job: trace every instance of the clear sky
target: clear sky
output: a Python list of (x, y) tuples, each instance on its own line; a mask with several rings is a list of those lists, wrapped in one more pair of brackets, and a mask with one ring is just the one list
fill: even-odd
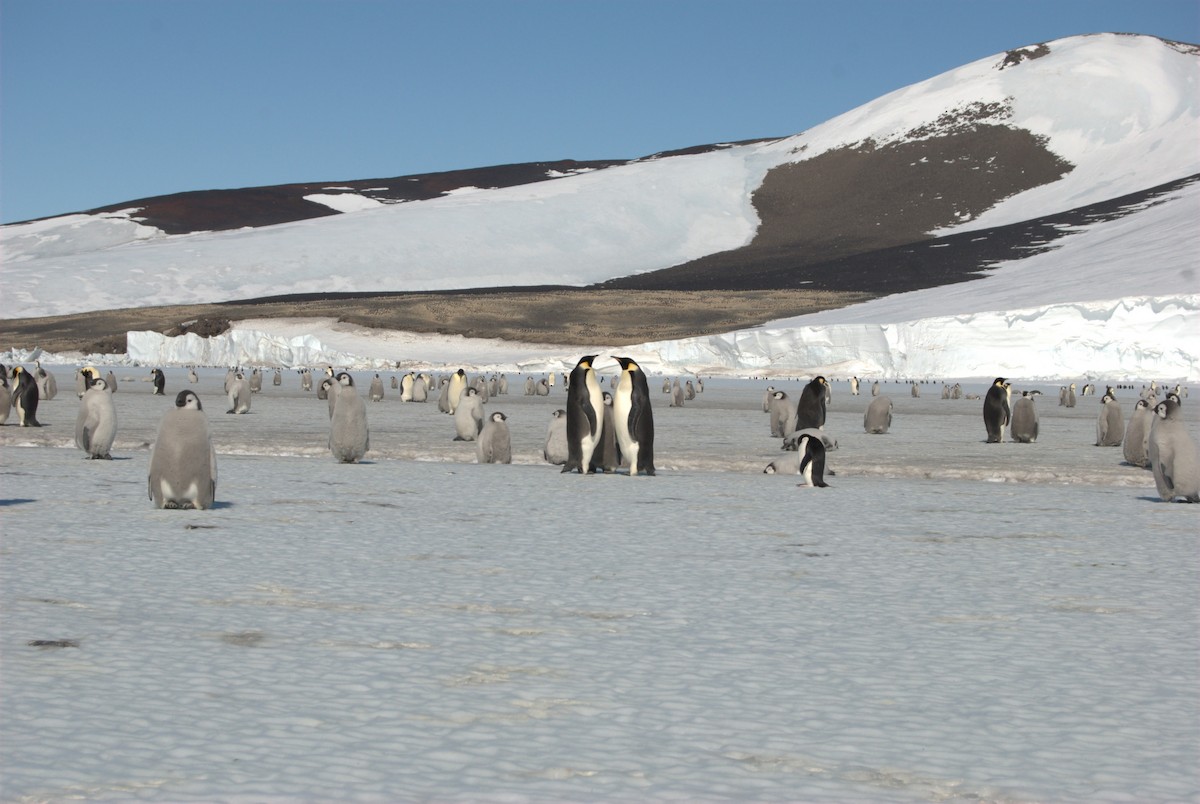
[(526, 161), (631, 158), (690, 145), (795, 134), (903, 86), (1004, 50), (1065, 36), (1106, 31), (1150, 34), (1200, 43), (1200, 0), (618, 0), (0, 0), (0, 221), (11, 222), (188, 190), (376, 178)]

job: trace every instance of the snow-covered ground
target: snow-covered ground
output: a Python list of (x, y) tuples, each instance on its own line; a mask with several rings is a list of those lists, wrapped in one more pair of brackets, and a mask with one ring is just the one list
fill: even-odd
[[(5, 801), (834, 801), (1171, 802), (1200, 800), (1200, 626), (1197, 506), (1158, 503), (1149, 471), (1122, 465), (1120, 449), (1092, 447), (1098, 397), (1082, 397), (1073, 410), (1057, 406), (1057, 385), (1016, 381), (1015, 390), (1040, 389), (1041, 436), (1036, 444), (985, 444), (979, 400), (940, 400), (940, 385), (882, 385), (897, 407), (891, 435), (865, 436), (861, 416), (870, 399), (835, 381), (827, 431), (838, 440), (828, 489), (798, 488), (796, 476), (761, 474), (766, 462), (784, 457), (760, 408), (766, 381), (708, 379), (698, 399), (671, 409), (654, 376), (657, 477), (563, 475), (538, 457), (551, 412), (566, 401), (561, 382), (548, 397), (526, 397), (510, 374), (511, 392), (486, 405), (509, 415), (515, 464), (481, 467), (435, 404), (401, 403), (395, 390), (368, 407), (372, 448), (364, 464), (338, 465), (327, 452), (328, 409), (288, 371), (279, 389), (267, 382), (247, 415), (226, 415), (219, 370), (203, 370), (197, 387), (169, 368), (166, 398), (150, 396), (147, 369), (117, 366), (119, 433), (112, 462), (88, 461), (70, 445), (77, 406), (67, 366), (53, 366), (61, 394), (41, 407), (42, 429), (0, 428), (2, 691), (0, 698), (0, 797)], [(145, 495), (149, 443), (175, 392), (198, 389), (219, 451), (218, 508), (205, 512), (154, 511)], [(1200, 425), (1194, 398), (1183, 401), (1193, 438)], [(796, 397), (806, 377), (772, 382)], [(1128, 418), (1137, 389), (1117, 391)]]

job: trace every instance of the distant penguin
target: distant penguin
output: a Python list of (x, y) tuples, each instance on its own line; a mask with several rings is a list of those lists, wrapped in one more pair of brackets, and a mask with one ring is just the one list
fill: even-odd
[(477, 460), (479, 464), (491, 463), (510, 464), (512, 460), (511, 451), (511, 438), (504, 413), (497, 411), (491, 413), (479, 434), (477, 441)]
[(654, 423), (646, 375), (633, 359), (626, 357), (616, 357), (622, 371), (614, 397), (614, 417), (618, 444), (624, 461), (630, 462), (630, 476), (639, 474), (654, 475)]
[(260, 393), (262, 388), (262, 373), (259, 368), (254, 368), (248, 380), (251, 393)]
[(282, 374), (280, 369), (276, 369), (273, 374), (272, 385), (277, 387), (282, 385)]
[(797, 407), (795, 424), (792, 429), (798, 430), (812, 427), (819, 428), (824, 426), (826, 419), (826, 407), (828, 384), (824, 376), (817, 376), (805, 386), (801, 393)]
[(1101, 400), (1101, 408), (1097, 418), (1095, 446), (1121, 446), (1124, 436), (1124, 421), (1121, 407), (1112, 393), (1106, 392)]
[(216, 455), (210, 437), (208, 423), (199, 399), (194, 392), (187, 390), (177, 394), (174, 406), (163, 416), (151, 452), (148, 480), (149, 497), (157, 508), (181, 509), (209, 509), (214, 504), (217, 475)]
[(1011, 416), (1011, 412), (1008, 401), (1008, 392), (1005, 386), (1005, 378), (997, 377), (993, 382), (986, 394), (983, 407), (983, 417), (987, 434), (987, 443), (1000, 443), (1003, 436), (1003, 430), (1009, 423)]
[(792, 406), (785, 391), (774, 391), (771, 397), (769, 409), (769, 424), (771, 437), (784, 437), (788, 432), (789, 427), (794, 417)]
[(500, 374), (498, 382), (498, 393), (501, 395), (508, 395), (508, 381), (505, 374)]
[(532, 376), (527, 376), (524, 385), (524, 394), (527, 396), (531, 396), (535, 395), (535, 381)]
[(484, 413), (483, 403), (476, 387), (467, 387), (459, 399), (453, 415), (456, 432), (455, 441), (474, 441), (483, 427)]
[[(81, 398), (88, 388), (93, 377), (91, 373), (96, 370), (92, 367), (79, 367), (75, 374), (75, 389), (78, 398)], [(95, 376), (99, 376), (97, 371)]]
[(852, 395), (859, 395), (859, 379), (855, 375), (850, 382), (850, 386)]
[(871, 393), (873, 397), (879, 396), (880, 392), (880, 386), (878, 381), (873, 381), (871, 389)]
[(117, 379), (113, 371), (109, 370), (105, 378), (109, 393), (116, 393), (118, 389)]
[(37, 411), (40, 399), (40, 393), (36, 382), (32, 375), (21, 366), (15, 366), (11, 371), (12, 386), (11, 395), (13, 408), (17, 411), (17, 420), (19, 425), (23, 427), (42, 427), (37, 418)]
[(194, 384), (198, 382), (198, 376), (195, 367), (189, 367), (188, 374), (188, 378), (190, 383)]
[(1180, 498), (1192, 503), (1200, 502), (1200, 455), (1182, 416), (1178, 396), (1168, 395), (1167, 399), (1157, 405), (1154, 409), (1155, 420), (1150, 433), (1148, 454), (1157, 489), (1161, 499), (1168, 502)]
[(1010, 428), (1011, 440), (1020, 443), (1032, 443), (1037, 440), (1039, 428), (1039, 420), (1033, 397), (1026, 390), (1012, 407), (1012, 419)]
[(80, 402), (80, 408), (76, 418), (75, 439), (76, 446), (87, 454), (90, 459), (111, 459), (110, 451), (115, 438), (117, 423), (116, 410), (112, 395), (107, 392), (106, 382), (98, 377), (85, 392)]
[(162, 370), (158, 368), (155, 368), (151, 370), (153, 389), (153, 395), (165, 395), (165, 376)]
[(920, 398), (920, 389), (918, 383), (914, 382), (911, 385), (911, 396), (914, 398)]
[(684, 396), (681, 384), (677, 377), (672, 383), (670, 407), (684, 407)]
[(249, 382), (241, 371), (237, 371), (227, 390), (230, 406), (226, 414), (244, 414), (250, 410), (252, 393)]
[(684, 401), (690, 401), (695, 399), (697, 394), (696, 388), (691, 380), (686, 380), (684, 386)]
[(764, 393), (762, 404), (762, 410), (765, 414), (770, 412), (771, 402), (776, 389), (774, 386), (768, 386)]
[(807, 486), (823, 488), (828, 487), (824, 480), (826, 450), (821, 438), (805, 434), (798, 442), (797, 451), (799, 458), (799, 473), (804, 479)]
[(553, 465), (562, 465), (566, 463), (569, 457), (567, 430), (567, 415), (565, 410), (557, 409), (552, 412), (552, 417), (548, 427), (543, 450), (544, 460)]
[(593, 472), (593, 455), (602, 437), (604, 421), (602, 392), (593, 365), (596, 355), (586, 355), (581, 357), (570, 374), (567, 383), (566, 418), (567, 422), (568, 459), (563, 468), (563, 473), (576, 471), (582, 474)]
[(449, 414), (453, 415), (459, 406), (460, 400), (468, 385), (465, 371), (460, 368), (450, 377), (447, 389), (446, 400)]
[(305, 368), (301, 373), (300, 377), (301, 381), (301, 389), (304, 391), (311, 391), (313, 387), (313, 380), (311, 371)]
[(416, 378), (413, 372), (409, 372), (401, 378), (400, 387), (400, 400), (403, 402), (409, 402), (413, 401), (413, 389)]
[(6, 424), (12, 408), (12, 395), (8, 381), (7, 372), (0, 365), (0, 425)]
[(892, 423), (893, 405), (889, 397), (885, 395), (873, 398), (866, 410), (863, 421), (864, 431), (869, 434), (887, 434)]
[(1154, 417), (1153, 409), (1147, 399), (1138, 399), (1125, 431), (1122, 443), (1124, 459), (1133, 466), (1145, 468), (1149, 466), (1148, 446), (1151, 427)]
[(672, 384), (670, 378), (664, 378), (663, 382), (662, 391), (663, 393), (668, 395), (672, 393)]
[(535, 385), (535, 395), (540, 396), (548, 396), (550, 392), (550, 386), (548, 380), (545, 378), (541, 378)]
[(369, 433), (365, 401), (358, 394), (351, 375), (344, 371), (338, 373), (335, 378), (335, 386), (330, 389), (329, 396), (335, 401), (330, 420), (329, 448), (333, 456), (341, 463), (355, 463), (362, 459), (369, 449)]
[(232, 367), (228, 368), (224, 378), (223, 387), (223, 391), (225, 394), (229, 394), (237, 377), (238, 369)]
[(369, 399), (373, 402), (380, 402), (384, 397), (384, 386), (380, 375), (376, 373), (371, 382), (368, 393)]

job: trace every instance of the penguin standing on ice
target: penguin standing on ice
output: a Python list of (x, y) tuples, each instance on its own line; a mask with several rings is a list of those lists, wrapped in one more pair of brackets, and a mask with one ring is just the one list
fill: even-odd
[(1126, 428), (1122, 444), (1124, 459), (1132, 465), (1145, 468), (1149, 465), (1148, 452), (1148, 444), (1151, 426), (1154, 416), (1150, 403), (1145, 399), (1138, 399), (1134, 411)]
[(207, 420), (198, 397), (194, 392), (189, 390), (178, 393), (174, 406), (162, 418), (151, 453), (148, 481), (149, 496), (156, 508), (181, 509), (210, 509), (214, 504), (217, 473), (215, 451), (211, 442)]
[(250, 411), (252, 394), (250, 382), (245, 378), (243, 371), (238, 370), (232, 380), (228, 382), (228, 394), (230, 409), (225, 412), (228, 414), (244, 414)]
[(1172, 394), (1154, 408), (1155, 421), (1151, 429), (1149, 443), (1149, 458), (1157, 489), (1162, 500), (1169, 502), (1181, 497), (1188, 502), (1195, 503), (1200, 502), (1200, 454), (1188, 431), (1180, 411), (1179, 398)]
[(826, 379), (822, 376), (817, 376), (805, 386), (801, 393), (797, 407), (795, 424), (790, 430), (797, 430), (809, 428), (823, 428), (826, 418), (826, 405), (828, 386)]
[(7, 371), (0, 365), (0, 425), (4, 425), (9, 417), (12, 406), (12, 394), (8, 382)]
[(1039, 421), (1033, 398), (1026, 390), (1012, 407), (1012, 419), (1010, 431), (1012, 441), (1020, 443), (1032, 443), (1036, 441), (1039, 429)]
[(151, 372), (152, 378), (152, 384), (154, 389), (153, 394), (156, 395), (165, 395), (165, 376), (162, 370), (158, 368), (154, 368)]
[(892, 422), (893, 404), (888, 396), (884, 395), (873, 398), (864, 415), (864, 431), (869, 434), (888, 434)]
[(107, 392), (105, 381), (97, 376), (83, 395), (76, 421), (75, 438), (76, 446), (85, 452), (90, 459), (98, 459), (111, 460), (110, 450), (115, 439), (117, 419), (113, 396)]
[(624, 460), (630, 462), (630, 476), (639, 474), (654, 475), (654, 424), (646, 375), (633, 359), (626, 357), (615, 357), (622, 370), (614, 398), (614, 416), (618, 444)]
[(620, 457), (616, 439), (616, 428), (613, 410), (613, 395), (608, 392), (602, 392), (603, 424), (600, 441), (593, 456), (593, 466), (597, 469), (610, 473), (615, 471), (620, 462)]
[(1124, 438), (1124, 424), (1123, 415), (1119, 404), (1110, 387), (1101, 400), (1101, 409), (1097, 418), (1097, 429), (1096, 446), (1120, 446)]
[(793, 418), (793, 412), (786, 393), (782, 391), (774, 391), (771, 395), (769, 406), (769, 420), (770, 432), (773, 437), (783, 437), (787, 435), (789, 426)]
[(483, 426), (484, 414), (483, 401), (477, 389), (472, 386), (466, 388), (459, 399), (453, 415), (456, 432), (455, 441), (475, 441)]
[(362, 459), (369, 449), (369, 433), (366, 408), (364, 401), (358, 394), (351, 375), (345, 371), (337, 373), (334, 384), (329, 391), (329, 398), (334, 402), (330, 418), (330, 428), (329, 447), (334, 457), (341, 463), (355, 463)]
[(370, 383), (369, 390), (369, 399), (373, 402), (381, 402), (384, 396), (384, 386), (380, 376), (377, 372)]
[(826, 451), (824, 444), (821, 438), (806, 434), (801, 437), (797, 443), (797, 450), (799, 457), (799, 473), (804, 479), (807, 486), (823, 488), (828, 487), (823, 478), (825, 469)]
[(464, 370), (460, 368), (450, 377), (446, 393), (446, 412), (453, 415), (457, 409), (460, 403), (460, 399), (466, 389), (468, 384), (466, 374)]
[(577, 471), (583, 475), (593, 472), (592, 460), (594, 453), (601, 440), (604, 422), (603, 411), (603, 397), (593, 365), (596, 355), (587, 355), (580, 358), (568, 377), (566, 410), (568, 449), (568, 459), (563, 468), (564, 473)]
[(511, 464), (511, 437), (504, 413), (496, 411), (489, 416), (478, 436), (477, 443), (477, 462), (481, 464), (490, 463)]
[(1011, 412), (1008, 401), (1008, 392), (1005, 386), (1005, 379), (1001, 377), (996, 377), (986, 393), (983, 408), (983, 417), (987, 434), (987, 443), (1000, 443), (1002, 439), (1003, 429), (1010, 422)]
[(555, 465), (564, 465), (569, 458), (568, 447), (566, 410), (557, 409), (552, 412), (552, 417), (547, 429), (547, 433), (543, 450), (544, 459), (549, 463)]
[(13, 387), (11, 392), (12, 404), (18, 415), (18, 424), (23, 427), (42, 427), (37, 418), (37, 413), (40, 397), (39, 389), (35, 380), (29, 372), (21, 366), (16, 366), (12, 369), (11, 377), (13, 381)]

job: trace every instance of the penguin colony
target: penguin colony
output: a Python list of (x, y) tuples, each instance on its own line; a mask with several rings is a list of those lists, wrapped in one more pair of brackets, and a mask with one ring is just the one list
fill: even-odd
[[(646, 374), (633, 358), (614, 357), (619, 371), (607, 380), (612, 392), (602, 391), (595, 355), (584, 355), (563, 379), (567, 406), (551, 412), (541, 457), (566, 473), (613, 473), (623, 468), (631, 476), (655, 474), (654, 418)], [(1186, 391), (1177, 386), (1160, 403), (1157, 383), (1142, 389), (1127, 426), (1112, 385), (1097, 401), (1096, 446), (1121, 446), (1126, 465), (1150, 470), (1160, 499), (1200, 502), (1200, 454), (1181, 414)], [(180, 391), (161, 420), (150, 454), (147, 495), (157, 508), (208, 509), (216, 503), (216, 456), (206, 414), (195, 391)], [(447, 377), (411, 372), (390, 379), (404, 402), (425, 402), (432, 387), (438, 389), (438, 409), (454, 419), (455, 440), (472, 442), (478, 464), (510, 464), (514, 458), (507, 414), (484, 409), (492, 399), (509, 391), (505, 375), (470, 378), (461, 368)], [(787, 392), (768, 385), (761, 406), (769, 416), (769, 430), (789, 455), (770, 462), (763, 472), (800, 475), (804, 487), (827, 488), (828, 454), (839, 446), (824, 429), (832, 386), (819, 375), (803, 385), (794, 408)], [(109, 460), (118, 430), (115, 377), (89, 366), (77, 370), (75, 444), (90, 460)], [(366, 406), (350, 373), (326, 368), (318, 396), (327, 399), (330, 453), (340, 463), (357, 463), (366, 456), (370, 441)], [(984, 442), (1036, 444), (1039, 436), (1038, 391), (1023, 391), (1014, 403), (1011, 382), (997, 376), (983, 398)], [(40, 366), (0, 368), (0, 424), (6, 424), (15, 411), (15, 426), (40, 427), (39, 404), (57, 395), (56, 378)], [(235, 368), (227, 372), (225, 388), (231, 414), (248, 413), (251, 394), (261, 389), (262, 371), (247, 373)], [(883, 435), (892, 430), (895, 406), (876, 380), (862, 418), (865, 433)], [(662, 387), (671, 407), (681, 407), (703, 393), (703, 382), (666, 378)], [(526, 377), (525, 394), (546, 396), (556, 384), (554, 372), (540, 378)], [(147, 379), (155, 396), (165, 396), (166, 374), (156, 367)], [(1075, 383), (1059, 389), (1059, 407), (1071, 408), (1078, 404)], [(384, 379), (375, 373), (366, 399), (382, 402)], [(942, 385), (941, 399), (963, 399), (961, 385)], [(302, 389), (312, 390), (311, 371), (299, 371)], [(912, 398), (920, 398), (919, 383), (908, 381)], [(1093, 396), (1095, 387), (1087, 383), (1081, 396)], [(199, 381), (194, 368), (188, 369), (188, 381)], [(851, 380), (852, 397), (862, 380)], [(281, 373), (276, 369), (273, 385), (281, 384)]]

